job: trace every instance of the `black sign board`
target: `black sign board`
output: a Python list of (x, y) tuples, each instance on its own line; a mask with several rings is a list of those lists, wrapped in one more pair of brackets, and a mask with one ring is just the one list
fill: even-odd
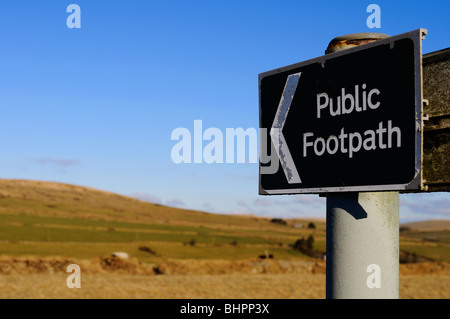
[(380, 40), (374, 42), (260, 74), (259, 79), (260, 125), (260, 194), (278, 194), (379, 191), (397, 190), (416, 191), (422, 187), (421, 168), (422, 128), (422, 55), (421, 43), (425, 30), (419, 29), (414, 31)]

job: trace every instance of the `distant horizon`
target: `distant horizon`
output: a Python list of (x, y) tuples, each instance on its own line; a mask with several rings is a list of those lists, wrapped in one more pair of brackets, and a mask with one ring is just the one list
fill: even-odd
[[(68, 183), (55, 181), (43, 180), (19, 179), (6, 179), (2, 178), (1, 180), (10, 181), (44, 183), (52, 183), (65, 185), (79, 187), (112, 194), (127, 197), (147, 203), (176, 209), (194, 211), (204, 213), (219, 215), (241, 216), (246, 217), (251, 217), (267, 219), (272, 219), (279, 218), (287, 220), (315, 220), (325, 222), (326, 220), (326, 206), (324, 207), (323, 216), (310, 216), (306, 215), (302, 216), (291, 216), (293, 215), (284, 216), (281, 214), (269, 215), (263, 216), (251, 213), (227, 212), (226, 211), (220, 212), (216, 212), (200, 209), (185, 207), (180, 207), (180, 205), (172, 205), (170, 203), (164, 203), (156, 201), (151, 201), (151, 198), (139, 196), (141, 194), (122, 194), (89, 186)], [(417, 223), (431, 221), (446, 221), (450, 222), (450, 219), (443, 218), (439, 218), (436, 216), (422, 218), (414, 220), (403, 219), (400, 212), (400, 225), (412, 223)], [(309, 196), (315, 196), (319, 197), (319, 195), (306, 195)], [(297, 195), (301, 197), (305, 195)]]

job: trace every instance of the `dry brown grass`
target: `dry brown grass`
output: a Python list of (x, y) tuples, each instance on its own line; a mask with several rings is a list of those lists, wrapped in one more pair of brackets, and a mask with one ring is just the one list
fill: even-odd
[[(136, 260), (121, 260), (108, 257), (89, 260), (76, 260), (61, 258), (39, 258), (35, 257), (11, 258), (1, 257), (0, 262), (0, 299), (19, 298), (30, 299), (43, 298), (56, 299), (60, 298), (105, 299), (119, 298), (142, 299), (214, 298), (227, 299), (239, 298), (248, 299), (325, 299), (325, 261), (272, 261), (245, 260), (239, 261), (207, 260), (167, 260), (157, 265), (164, 275), (155, 275), (152, 268), (156, 265), (143, 264)], [(400, 266), (400, 298), (409, 299), (425, 299), (429, 298), (446, 299), (450, 298), (450, 265), (446, 263), (420, 263)], [(82, 269), (81, 280), (82, 289), (69, 289), (66, 285), (67, 274), (64, 268), (70, 263), (78, 263)]]
[(197, 298), (201, 299), (212, 298), (231, 299), (229, 298), (283, 299), (294, 298), (298, 299), (311, 298), (323, 298), (325, 294), (325, 275), (264, 274), (244, 275), (180, 275), (160, 276), (126, 275), (104, 274), (96, 275), (92, 274), (82, 275), (80, 289), (70, 289), (66, 287), (66, 276), (62, 274), (55, 274), (51, 275), (45, 274), (35, 275), (0, 275), (0, 298), (49, 298), (53, 299), (62, 298), (94, 298), (98, 299), (121, 298), (140, 299), (147, 298), (156, 299)]
[[(122, 298), (135, 299), (205, 299), (209, 298), (232, 299), (325, 299), (325, 274), (297, 274), (289, 273), (287, 274), (250, 274), (212, 275), (167, 275), (159, 276), (104, 274), (91, 274), (81, 275), (81, 289), (70, 289), (66, 287), (67, 275), (61, 274), (0, 275), (0, 298), (41, 299), (77, 298), (84, 299), (118, 299)], [(450, 276), (434, 275), (409, 275), (400, 277), (400, 299), (449, 299)]]
[(418, 231), (441, 231), (450, 230), (450, 220), (428, 220), (424, 221), (414, 222), (403, 224), (402, 226), (410, 228), (411, 230)]

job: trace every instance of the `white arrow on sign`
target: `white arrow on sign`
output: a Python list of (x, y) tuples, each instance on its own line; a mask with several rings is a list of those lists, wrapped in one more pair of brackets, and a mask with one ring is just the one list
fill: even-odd
[(270, 133), (271, 139), (276, 150), (286, 177), (289, 184), (301, 183), (301, 180), (282, 132), (297, 86), (300, 78), (301, 72), (299, 72), (288, 76), (274, 119)]

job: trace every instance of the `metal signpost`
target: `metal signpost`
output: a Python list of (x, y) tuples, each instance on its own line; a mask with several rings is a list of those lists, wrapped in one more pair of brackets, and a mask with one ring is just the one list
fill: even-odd
[(328, 193), (332, 192), (406, 190), (420, 190), (422, 186), (421, 171), (422, 86), (421, 77), (421, 45), (423, 29), (383, 39), (342, 51), (331, 53), (318, 58), (260, 74), (259, 79), (260, 113), (260, 128), (267, 131), (270, 138), (262, 142), (261, 151), (273, 149), (278, 156), (281, 168), (271, 175), (263, 172), (275, 163), (260, 163), (260, 194)]
[(260, 180), (259, 191), (261, 195), (310, 193), (327, 196), (327, 298), (398, 298), (399, 238), (399, 192), (419, 192), (426, 188), (422, 175), (422, 147), (423, 143), (422, 50), (421, 42), (427, 30), (420, 29), (392, 37), (384, 35), (360, 34), (335, 39), (338, 44), (329, 49), (325, 56), (264, 73), (259, 75), (260, 127), (269, 138), (260, 140)]

